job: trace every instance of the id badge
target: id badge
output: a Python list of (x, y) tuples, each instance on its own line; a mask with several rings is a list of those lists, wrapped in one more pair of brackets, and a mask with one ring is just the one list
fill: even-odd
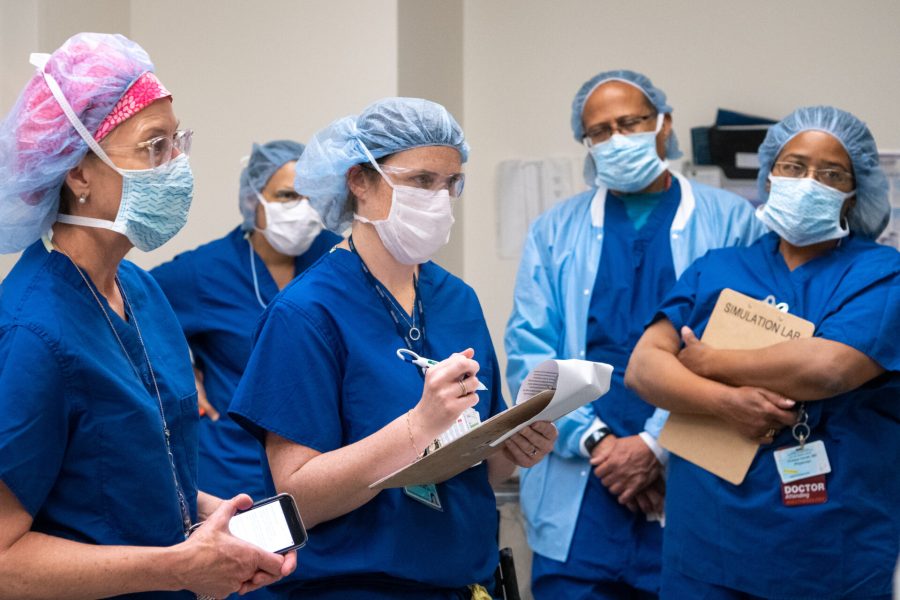
[(815, 441), (804, 445), (780, 449), (774, 452), (774, 457), (782, 485), (829, 473), (831, 469), (823, 441)]
[(442, 511), (442, 507), (437, 490), (436, 485), (432, 484), (424, 485), (407, 486), (403, 488), (405, 494), (409, 497), (435, 510)]

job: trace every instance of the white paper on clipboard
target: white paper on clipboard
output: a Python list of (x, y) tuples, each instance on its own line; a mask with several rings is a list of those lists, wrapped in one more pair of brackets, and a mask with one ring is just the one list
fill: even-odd
[(613, 367), (607, 364), (574, 359), (568, 360), (546, 360), (531, 371), (521, 386), (516, 399), (516, 405), (547, 390), (553, 390), (554, 394), (548, 405), (535, 416), (512, 429), (489, 444), (495, 447), (536, 421), (553, 421), (593, 401), (608, 392)]

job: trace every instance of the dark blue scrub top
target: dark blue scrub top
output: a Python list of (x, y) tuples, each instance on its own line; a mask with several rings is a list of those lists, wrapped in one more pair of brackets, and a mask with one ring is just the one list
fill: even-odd
[[(398, 359), (395, 352), (404, 345), (386, 308), (364, 276), (357, 254), (337, 248), (292, 282), (265, 312), (247, 368), (231, 405), (232, 416), (262, 442), (267, 430), (320, 452), (333, 451), (371, 435), (415, 406), (422, 395), (423, 379), (417, 368)], [(487, 463), (483, 463), (437, 486), (444, 512), (438, 512), (406, 496), (401, 488), (386, 490), (355, 511), (316, 526), (299, 557), (300, 566), (289, 581), (276, 587), (294, 591), (292, 597), (331, 598), (325, 590), (343, 587), (351, 598), (353, 585), (390, 590), (415, 589), (421, 598), (431, 588), (456, 588), (489, 579), (497, 563), (497, 518), (494, 496), (487, 478)], [(500, 371), (482, 311), (474, 290), (430, 261), (420, 267), (419, 291), (426, 318), (425, 356), (440, 360), (471, 346), (481, 367), (477, 377), (489, 387), (476, 406), (483, 421), (505, 408), (501, 395)]]
[(771, 232), (749, 247), (715, 250), (694, 263), (683, 275), (656, 315), (668, 318), (677, 331), (686, 324), (701, 336), (721, 289), (728, 287), (761, 300), (772, 294), (778, 302), (787, 302), (790, 312), (815, 323), (815, 335), (854, 347), (881, 365), (888, 372), (856, 390), (829, 399), (807, 403), (812, 441), (823, 440), (833, 471), (825, 477), (828, 499), (824, 504), (788, 507), (782, 504), (773, 450), (796, 445), (788, 427), (771, 444), (761, 447), (744, 482), (737, 487), (673, 455), (671, 459), (666, 500), (667, 522), (664, 537), (664, 565), (696, 579), (768, 598), (822, 600), (890, 595), (892, 574), (900, 546), (900, 346), (896, 343), (900, 326), (900, 252), (851, 235), (830, 252), (790, 272), (778, 250), (779, 237)]
[[(40, 240), (25, 251), (0, 288), (0, 477), (33, 518), (32, 530), (83, 543), (109, 545), (168, 546), (184, 541), (181, 515), (163, 434), (158, 402), (132, 317), (126, 323), (99, 296), (140, 375), (138, 379), (94, 297), (69, 259), (59, 252), (48, 252)], [(164, 404), (179, 479), (185, 491), (192, 518), (196, 519), (197, 420), (196, 397), (187, 346), (164, 295), (149, 274), (127, 261), (122, 261), (117, 275), (136, 316)], [(194, 598), (192, 593), (157, 593), (132, 596), (138, 598)]]
[[(635, 435), (644, 430), (644, 424), (655, 409), (624, 386), (624, 373), (633, 348), (643, 332), (643, 326), (675, 283), (676, 279), (671, 249), (670, 228), (681, 199), (680, 183), (674, 178), (669, 189), (661, 193), (641, 195), (637, 198), (620, 197), (608, 192), (605, 201), (603, 247), (591, 298), (586, 335), (586, 360), (609, 363), (614, 369), (609, 392), (592, 404), (596, 414), (619, 436)], [(637, 230), (627, 211), (629, 201), (645, 205), (654, 199), (655, 204), (641, 227)]]
[[(216, 422), (207, 417), (200, 419), (199, 490), (227, 499), (242, 491), (257, 500), (266, 496), (258, 443), (228, 417), (227, 410), (250, 355), (253, 331), (263, 310), (256, 296), (250, 264), (250, 244), (239, 226), (224, 237), (177, 256), (171, 261), (150, 271), (168, 298), (177, 316), (197, 364), (204, 376), (204, 384), (208, 399), (221, 416)], [(323, 230), (306, 252), (295, 259), (295, 271), (298, 275), (341, 240), (340, 236)], [(260, 294), (264, 303), (269, 303), (279, 291), (267, 268), (258, 255), (253, 252)]]

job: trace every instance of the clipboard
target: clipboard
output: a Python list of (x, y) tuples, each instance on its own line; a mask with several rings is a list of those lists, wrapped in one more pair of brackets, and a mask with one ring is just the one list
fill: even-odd
[(547, 360), (537, 366), (526, 378), (520, 389), (514, 406), (492, 417), (462, 436), (387, 476), (369, 485), (370, 490), (441, 483), (455, 476), (500, 450), (507, 439), (535, 421), (553, 421), (593, 401), (608, 392), (613, 367), (607, 364), (573, 359), (569, 360)]
[[(759, 447), (758, 442), (745, 437), (730, 424), (716, 416), (672, 412), (665, 424), (658, 439), (660, 446), (735, 485), (742, 484)], [(754, 299), (726, 287), (719, 296), (701, 340), (712, 347), (726, 349), (756, 349), (795, 339), (812, 337), (815, 327), (812, 322), (781, 311), (772, 304)]]

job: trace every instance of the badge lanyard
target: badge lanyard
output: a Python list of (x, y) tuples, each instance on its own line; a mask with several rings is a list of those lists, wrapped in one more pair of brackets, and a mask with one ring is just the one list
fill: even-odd
[[(418, 286), (418, 279), (414, 276), (413, 281), (415, 293), (414, 308), (411, 322), (407, 319), (405, 310), (398, 306), (384, 285), (376, 279), (356, 249), (351, 234), (348, 238), (348, 244), (352, 252), (359, 258), (362, 270), (367, 280), (381, 300), (394, 323), (398, 334), (402, 339), (409, 350), (415, 352), (423, 352), (425, 338), (425, 318), (424, 309)], [(406, 496), (434, 510), (443, 511), (442, 504), (435, 484), (406, 486), (403, 489)], [(419, 366), (419, 373), (424, 378), (426, 368)]]
[[(408, 349), (422, 353), (425, 339), (425, 313), (418, 286), (418, 279), (414, 276), (413, 281), (415, 293), (414, 308), (411, 322), (406, 316), (406, 312), (398, 305), (384, 285), (375, 278), (358, 252), (356, 248), (351, 235), (348, 239), (348, 243), (352, 252), (359, 258), (362, 269), (369, 283), (381, 300), (395, 325), (398, 334), (403, 340)], [(420, 369), (420, 372), (424, 378), (424, 370)]]
[(808, 442), (811, 433), (805, 403), (800, 403), (797, 420), (790, 432), (799, 445), (774, 451), (774, 458), (781, 482), (781, 491), (782, 501), (785, 506), (800, 506), (825, 503), (828, 499), (825, 475), (831, 472), (831, 468), (823, 441)]
[[(183, 532), (186, 539), (191, 528), (191, 519), (185, 495), (177, 474), (173, 452), (171, 447), (170, 434), (158, 385), (152, 365), (142, 337), (136, 314), (117, 275), (115, 280), (124, 300), (125, 305), (133, 320), (138, 337), (149, 371), (154, 387), (163, 428), (164, 439), (182, 519)], [(137, 368), (126, 349), (108, 313), (80, 267), (60, 248), (61, 252), (67, 257), (79, 273), (104, 315), (125, 356), (143, 386), (143, 381)]]

